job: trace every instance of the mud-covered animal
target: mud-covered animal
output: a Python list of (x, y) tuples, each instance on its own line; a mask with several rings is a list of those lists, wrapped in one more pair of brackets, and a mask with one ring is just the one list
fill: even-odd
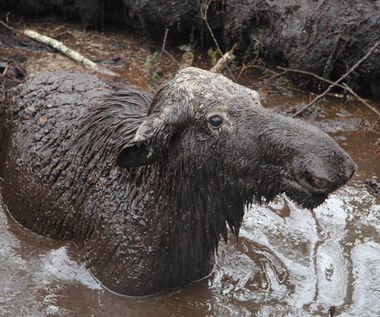
[(222, 76), (194, 68), (188, 68), (181, 71), (153, 95), (131, 88), (116, 92), (99, 79), (88, 75), (67, 73), (41, 73), (11, 92), (2, 107), (6, 112), (6, 120), (3, 124), (1, 149), (3, 153), (0, 171), (4, 178), (3, 195), (10, 212), (19, 223), (37, 233), (52, 238), (73, 241), (93, 274), (107, 287), (116, 292), (131, 295), (147, 295), (164, 289), (182, 286), (208, 275), (213, 267), (215, 251), (221, 237), (227, 240), (227, 226), (237, 236), (246, 206), (256, 201), (271, 201), (276, 195), (283, 193), (303, 207), (312, 208), (322, 203), (330, 193), (346, 183), (355, 172), (355, 164), (333, 139), (318, 129), (306, 123), (276, 114), (262, 107), (256, 92), (234, 83)]

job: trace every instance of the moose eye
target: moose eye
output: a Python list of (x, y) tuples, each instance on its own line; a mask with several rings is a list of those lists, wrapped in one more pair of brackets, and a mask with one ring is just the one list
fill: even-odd
[(219, 116), (217, 115), (215, 115), (209, 118), (209, 123), (214, 127), (218, 127), (223, 123), (223, 119)]

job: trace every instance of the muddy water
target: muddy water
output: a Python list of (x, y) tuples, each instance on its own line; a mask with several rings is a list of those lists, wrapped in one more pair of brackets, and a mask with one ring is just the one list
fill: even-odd
[[(352, 156), (358, 165), (358, 172), (348, 185), (333, 194), (327, 202), (313, 211), (300, 209), (283, 196), (268, 206), (254, 206), (247, 210), (238, 243), (231, 237), (229, 244), (221, 243), (215, 268), (212, 275), (181, 290), (170, 291), (146, 298), (127, 298), (112, 293), (104, 289), (77, 260), (75, 245), (44, 239), (21, 228), (7, 215), (5, 206), (0, 205), (0, 316), (163, 316), (343, 316), (380, 316), (380, 198), (363, 185), (363, 180), (373, 176), (380, 176), (380, 160), (374, 144), (380, 136), (373, 127), (375, 123), (373, 115), (354, 102), (343, 104), (337, 99), (331, 99), (317, 112), (316, 123), (329, 132)], [(161, 47), (147, 46), (134, 36), (123, 34), (108, 34), (84, 33), (71, 26), (38, 25), (37, 29), (52, 34), (62, 33), (68, 29), (71, 33), (65, 42), (117, 72), (134, 84), (147, 89), (151, 87), (150, 76), (143, 69), (146, 58)], [(266, 104), (282, 106), (287, 104), (296, 106), (307, 101), (310, 96), (284, 89), (275, 84), (269, 88), (265, 78), (258, 81), (256, 75), (248, 74), (243, 78), (244, 83), (259, 90)], [(42, 70), (65, 69), (84, 71), (81, 67), (54, 53), (42, 54), (26, 53), (29, 57), (28, 73)], [(178, 66), (164, 53), (160, 65), (161, 69), (169, 76)], [(180, 51), (170, 50), (173, 57), (179, 61)], [(196, 63), (204, 66), (205, 61), (196, 59)]]

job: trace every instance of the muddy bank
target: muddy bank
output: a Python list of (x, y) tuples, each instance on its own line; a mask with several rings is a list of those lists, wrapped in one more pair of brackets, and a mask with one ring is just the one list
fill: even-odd
[[(259, 0), (242, 2), (237, 0), (209, 1), (192, 0), (186, 2), (175, 0), (168, 5), (167, 1), (134, 1), (128, 0), (120, 1), (90, 1), (86, 0), (64, 1), (45, 1), (41, 0), (15, 1), (5, 0), (0, 8), (4, 12), (11, 12), (10, 19), (18, 22), (23, 17), (41, 18), (48, 16), (58, 16), (65, 19), (81, 21), (83, 26), (98, 29), (113, 25), (140, 30), (143, 34), (162, 42), (166, 29), (169, 29), (167, 44), (190, 44), (207, 49), (214, 45), (203, 18), (207, 15), (207, 20), (222, 48), (226, 49), (239, 42), (239, 63), (247, 62), (259, 56), (272, 65), (281, 65), (309, 71), (332, 80), (337, 79), (359, 60), (380, 38), (380, 4), (376, 1), (296, 1), (292, 0), (277, 2)], [(380, 97), (380, 86), (376, 83), (380, 82), (380, 49), (377, 49), (358, 69), (347, 78), (347, 83), (354, 89), (363, 94), (376, 97)], [(318, 90), (325, 88), (323, 84), (309, 76), (292, 74), (292, 79), (303, 88)]]

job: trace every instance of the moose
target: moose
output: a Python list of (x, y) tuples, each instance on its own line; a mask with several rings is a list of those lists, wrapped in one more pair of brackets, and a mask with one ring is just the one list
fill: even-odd
[(8, 93), (0, 109), (0, 175), (3, 179), (3, 198), (12, 217), (23, 226), (40, 235), (55, 239), (72, 241), (76, 244), (81, 257), (95, 277), (107, 288), (118, 293), (136, 296), (148, 295), (166, 289), (180, 287), (209, 275), (212, 270), (219, 241), (227, 238), (228, 229), (237, 237), (245, 209), (256, 202), (269, 202), (282, 193), (301, 206), (310, 209), (322, 204), (331, 193), (346, 183), (355, 172), (356, 165), (345, 151), (329, 136), (311, 124), (275, 113), (261, 105), (258, 93), (231, 81), (222, 75), (190, 67), (179, 71), (173, 79), (166, 81), (153, 95), (132, 87), (116, 90), (109, 84), (91, 75), (64, 72), (40, 73)]

